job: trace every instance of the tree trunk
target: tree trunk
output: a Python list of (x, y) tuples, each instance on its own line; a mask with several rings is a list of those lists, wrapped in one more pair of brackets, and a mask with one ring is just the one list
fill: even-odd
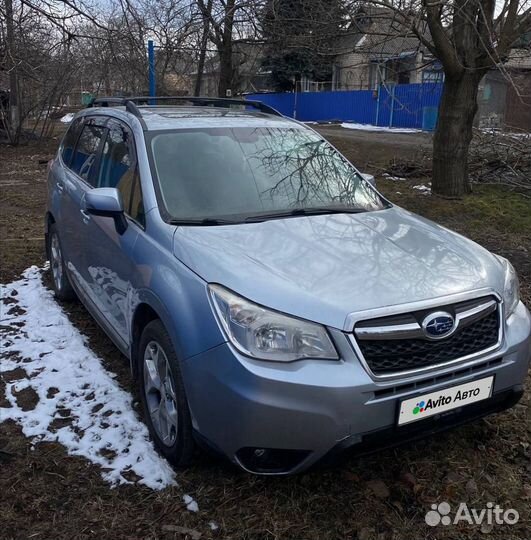
[(17, 144), (21, 129), (20, 122), (20, 113), (18, 99), (18, 84), (17, 71), (16, 50), (14, 32), (14, 20), (12, 0), (6, 0), (6, 35), (7, 57), (8, 61), (7, 66), (9, 73), (9, 109), (8, 128), (8, 136), (11, 143)]
[(208, 41), (210, 28), (210, 18), (212, 11), (212, 0), (209, 0), (206, 8), (207, 13), (203, 15), (203, 30), (201, 40), (201, 46), (194, 91), (194, 96), (200, 96), (205, 62), (206, 58), (206, 50), (208, 45)]
[(233, 42), (232, 37), (234, 21), (235, 0), (227, 0), (225, 12), (222, 41), (219, 49), (220, 72), (219, 76), (218, 93), (220, 97), (227, 97), (227, 90), (232, 90), (233, 66)]
[(232, 90), (232, 73), (233, 69), (232, 60), (232, 43), (225, 45), (220, 53), (220, 71), (218, 89), (218, 95), (221, 97), (227, 97), (227, 90)]
[(450, 198), (458, 198), (471, 191), (468, 175), (468, 152), (473, 132), (473, 123), (478, 107), (477, 102), (478, 86), (483, 74), (478, 72), (472, 74), (466, 73), (459, 77), (447, 77), (444, 84), (443, 93), (439, 109), (439, 115), (433, 142), (433, 169), (432, 190), (435, 194)]

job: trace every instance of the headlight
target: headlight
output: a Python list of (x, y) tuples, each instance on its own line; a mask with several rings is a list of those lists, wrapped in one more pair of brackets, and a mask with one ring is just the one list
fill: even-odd
[(505, 316), (508, 317), (514, 312), (520, 300), (519, 285), (519, 281), (515, 270), (511, 263), (506, 259), (502, 257), (498, 257), (505, 267), (505, 275), (503, 297), (505, 308)]
[(325, 328), (321, 325), (298, 319), (264, 308), (241, 297), (218, 285), (208, 285), (215, 309), (228, 338), (235, 347), (245, 355), (264, 360), (287, 362), (305, 358), (326, 359), (338, 359), (338, 355)]

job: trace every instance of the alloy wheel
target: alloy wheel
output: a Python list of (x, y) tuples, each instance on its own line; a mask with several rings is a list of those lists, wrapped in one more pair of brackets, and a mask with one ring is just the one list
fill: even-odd
[(175, 384), (166, 354), (160, 345), (155, 341), (150, 341), (145, 349), (143, 369), (144, 389), (147, 406), (153, 427), (157, 435), (164, 445), (170, 447), (176, 442), (178, 430), (178, 421), (177, 400), (175, 392)]
[(54, 283), (57, 289), (57, 290), (61, 290), (62, 286), (63, 270), (63, 265), (61, 249), (59, 241), (57, 234), (53, 234), (51, 238), (50, 249), (50, 261)]

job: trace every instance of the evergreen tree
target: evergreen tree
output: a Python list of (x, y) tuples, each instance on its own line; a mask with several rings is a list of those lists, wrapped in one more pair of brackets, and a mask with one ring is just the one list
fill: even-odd
[(303, 75), (314, 81), (330, 81), (332, 77), (332, 66), (335, 47), (346, 18), (342, 0), (268, 0), (262, 13), (261, 22), (263, 36), (266, 43), (263, 68), (271, 71), (273, 82), (279, 91), (293, 90)]

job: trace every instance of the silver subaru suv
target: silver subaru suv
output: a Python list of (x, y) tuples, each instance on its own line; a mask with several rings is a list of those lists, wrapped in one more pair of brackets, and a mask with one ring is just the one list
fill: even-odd
[(521, 397), (530, 357), (531, 316), (519, 299), (518, 280), (511, 264), (468, 239), (392, 204), (351, 164), (315, 131), (258, 102), (203, 98), (101, 98), (76, 115), (50, 168), (45, 228), (56, 297), (65, 300), (77, 296), (126, 357), (136, 378), (147, 424), (158, 448), (175, 466), (189, 463), (196, 442), (215, 450), (249, 472), (260, 474), (295, 474), (339, 450), (363, 452), (431, 434), (510, 407)]

